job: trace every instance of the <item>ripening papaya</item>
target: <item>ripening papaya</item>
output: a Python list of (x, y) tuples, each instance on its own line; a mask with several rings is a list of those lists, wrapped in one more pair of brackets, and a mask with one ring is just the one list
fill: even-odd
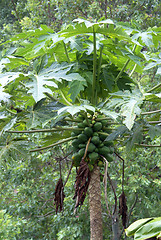
[(77, 153), (75, 153), (72, 157), (73, 161), (73, 165), (76, 167), (78, 167), (80, 163), (81, 159), (81, 156)]

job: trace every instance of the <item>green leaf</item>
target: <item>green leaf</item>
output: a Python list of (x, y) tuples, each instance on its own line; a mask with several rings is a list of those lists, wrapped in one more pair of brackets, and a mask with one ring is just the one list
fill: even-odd
[(10, 120), (5, 126), (5, 128), (4, 126), (0, 133), (0, 135), (3, 135), (1, 134), (8, 130), (12, 128), (16, 122), (17, 118), (16, 116)]
[(7, 72), (3, 74), (0, 74), (0, 85), (3, 86), (7, 85), (9, 83), (17, 78), (18, 78), (21, 73), (19, 72)]
[(132, 131), (131, 135), (127, 142), (127, 151), (130, 152), (131, 152), (132, 148), (136, 145), (133, 144), (138, 143), (138, 144), (142, 143), (143, 137), (143, 126), (139, 124), (136, 123), (133, 128)]
[(93, 112), (95, 112), (95, 108), (93, 106), (87, 105), (79, 105), (81, 106), (73, 105), (75, 106), (70, 106), (64, 107), (59, 110), (58, 111), (58, 115), (62, 113), (63, 111), (64, 113), (67, 112), (73, 116), (74, 115), (77, 113), (82, 112), (80, 111), (87, 112), (87, 110), (89, 110)]
[(142, 103), (144, 98), (142, 94), (138, 90), (134, 90), (131, 94), (129, 91), (125, 91), (123, 92), (119, 91), (115, 93), (109, 94), (115, 97), (117, 97), (117, 99), (111, 100), (107, 106), (110, 107), (114, 106), (116, 107), (120, 107), (120, 113), (124, 118), (123, 122), (127, 127), (130, 131), (131, 130), (134, 124), (134, 121), (137, 115), (140, 115), (141, 111), (140, 107), (139, 107)]
[(161, 93), (156, 94), (152, 93), (146, 93), (144, 94), (145, 100), (153, 102), (161, 102)]
[(87, 86), (86, 81), (78, 81), (76, 80), (72, 82), (71, 83), (69, 86), (70, 88), (68, 93), (71, 94), (70, 97), (73, 102), (75, 102), (75, 100), (79, 93), (84, 90), (84, 87)]
[(144, 43), (149, 47), (153, 46), (154, 44), (153, 45), (152, 33), (150, 32), (139, 32), (133, 35), (133, 39), (139, 39), (140, 38), (143, 43)]
[(156, 74), (157, 74), (161, 75), (161, 66), (159, 67), (158, 68)]
[[(134, 124), (134, 121), (136, 117), (136, 115), (140, 115), (141, 111), (140, 107), (138, 105), (138, 101), (135, 99), (130, 99), (127, 103), (123, 104), (121, 108), (121, 115), (125, 117), (125, 120), (124, 118), (123, 122), (127, 127), (130, 131), (131, 130)], [(140, 99), (139, 100), (139, 104), (141, 104)]]
[(143, 240), (151, 238), (159, 235), (161, 231), (161, 216), (160, 218), (156, 218), (153, 220), (147, 223), (141, 227), (137, 230), (134, 236), (134, 240)]
[(29, 92), (27, 93), (31, 93), (35, 101), (37, 102), (43, 98), (45, 97), (44, 92), (49, 92), (47, 93), (52, 94), (52, 92), (49, 88), (45, 88), (44, 84), (45, 85), (47, 83), (53, 85), (54, 87), (58, 87), (57, 86), (54, 82), (51, 82), (45, 81), (44, 76), (38, 75), (29, 75), (32, 80), (33, 81), (26, 84), (26, 86), (31, 89), (27, 91)]
[(116, 127), (115, 131), (110, 134), (109, 135), (106, 139), (108, 141), (112, 141), (116, 139), (118, 138), (116, 137), (121, 137), (125, 134), (124, 133), (128, 132), (128, 130), (126, 126), (121, 126), (117, 128)]
[(62, 133), (52, 133), (52, 134), (47, 136), (43, 138), (42, 139), (42, 147), (45, 147), (55, 143), (60, 140), (63, 139), (69, 138), (71, 135), (71, 131), (65, 131)]
[(4, 92), (4, 89), (1, 85), (0, 88), (0, 103), (2, 101), (7, 102), (11, 96), (7, 93)]
[(100, 113), (101, 112), (106, 115), (106, 116), (111, 118), (115, 120), (119, 117), (119, 114), (113, 111), (108, 110), (104, 109), (100, 109)]
[[(48, 87), (48, 86), (56, 88), (58, 88), (57, 82), (62, 82), (62, 78), (63, 79), (70, 82), (73, 81), (82, 81), (83, 84), (81, 85), (85, 85), (86, 82), (84, 78), (82, 77), (77, 73), (68, 73), (68, 72), (73, 65), (74, 64), (61, 63), (63, 64), (54, 63), (49, 67), (42, 70), (37, 74), (30, 73), (28, 76), (33, 80), (25, 85), (31, 89), (27, 92), (31, 93), (36, 102), (40, 100), (45, 97), (44, 93), (46, 92), (50, 94), (52, 94), (52, 92)], [(51, 80), (53, 81), (48, 81)]]
[(22, 58), (20, 58), (12, 56), (8, 56), (9, 62), (9, 63), (4, 64), (9, 67), (10, 70), (21, 66), (24, 65), (29, 66), (29, 62)]
[(134, 235), (137, 230), (148, 222), (152, 220), (154, 218), (144, 218), (146, 219), (141, 219), (136, 221), (133, 223), (126, 229), (125, 230), (127, 236), (131, 236)]
[(149, 128), (149, 132), (148, 130), (149, 135), (152, 140), (157, 136), (159, 136), (157, 137), (161, 136), (161, 126), (154, 126), (150, 125), (148, 126)]

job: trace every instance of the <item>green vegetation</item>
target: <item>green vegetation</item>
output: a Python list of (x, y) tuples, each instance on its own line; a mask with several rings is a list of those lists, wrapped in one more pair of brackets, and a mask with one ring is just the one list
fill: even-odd
[[(118, 1), (114, 3), (110, 1), (29, 1), (16, 1), (1, 1), (0, 6), (1, 47), (0, 62), (0, 164), (1, 210), (0, 214), (1, 230), (0, 234), (1, 239), (40, 239), (44, 240), (57, 239), (79, 239), (88, 240), (93, 231), (90, 217), (94, 215), (87, 209), (93, 205), (88, 200), (92, 194), (102, 201), (102, 208), (103, 230), (103, 239), (129, 239), (125, 235), (125, 230), (130, 239), (142, 240), (151, 237), (160, 237), (160, 214), (159, 210), (161, 183), (160, 179), (161, 173), (160, 157), (161, 153), (161, 107), (160, 78), (161, 72), (160, 49), (161, 39), (160, 18), (161, 1)], [(102, 196), (96, 190), (92, 193), (87, 191), (90, 180), (96, 173), (98, 168), (100, 173), (96, 180), (96, 186), (101, 184)], [(97, 240), (99, 235), (91, 236), (91, 240)], [(150, 219), (147, 223), (144, 218)], [(150, 227), (152, 232), (147, 233)], [(155, 226), (157, 220), (157, 230)]]

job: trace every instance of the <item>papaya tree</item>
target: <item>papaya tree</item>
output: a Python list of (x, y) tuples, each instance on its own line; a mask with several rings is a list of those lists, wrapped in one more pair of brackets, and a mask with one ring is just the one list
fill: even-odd
[[(144, 147), (144, 140), (142, 132), (150, 132), (155, 130), (156, 136), (160, 131), (159, 120), (147, 122), (142, 113), (142, 105), (148, 101), (160, 104), (160, 93), (150, 93), (160, 88), (160, 83), (146, 92), (132, 76), (142, 74), (144, 65), (148, 60), (149, 64), (145, 70), (154, 66), (155, 59), (147, 52), (143, 51), (143, 47), (157, 47), (161, 35), (158, 28), (151, 29), (151, 31), (143, 32), (122, 25), (116, 24), (110, 19), (91, 22), (81, 19), (76, 19), (73, 24), (56, 33), (50, 28), (44, 25), (35, 30), (21, 33), (7, 42), (11, 47), (3, 55), (1, 61), (0, 89), (1, 93), (1, 134), (23, 134), (21, 138), (9, 138), (4, 149), (12, 154), (16, 140), (19, 152), (26, 148), (27, 133), (40, 134), (38, 139), (33, 140), (29, 149), (30, 154), (37, 152), (46, 151), (65, 143), (70, 143), (72, 164), (77, 170), (74, 198), (76, 202), (74, 212), (83, 202), (89, 189), (89, 202), (90, 220), (91, 240), (103, 239), (101, 200), (100, 173), (108, 163), (113, 161), (113, 156), (118, 154), (113, 141), (117, 142), (117, 138), (121, 136), (125, 141), (129, 140), (130, 150), (132, 145)], [(60, 177), (55, 190), (55, 197), (56, 211), (62, 210), (63, 206), (65, 184), (60, 173)], [(120, 239), (117, 228), (113, 227), (114, 239)], [(116, 209), (115, 205), (112, 221), (114, 227), (116, 224), (115, 217)], [(123, 226), (126, 227), (125, 212), (121, 212), (123, 219)], [(154, 110), (151, 114), (156, 113), (160, 115), (160, 109)], [(125, 202), (124, 190), (121, 199)], [(0, 154), (4, 154), (3, 147)]]

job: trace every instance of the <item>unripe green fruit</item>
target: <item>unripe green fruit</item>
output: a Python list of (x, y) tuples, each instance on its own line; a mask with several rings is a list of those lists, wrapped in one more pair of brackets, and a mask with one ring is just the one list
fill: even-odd
[(73, 131), (76, 135), (76, 136), (82, 133), (82, 131), (81, 130), (77, 130), (77, 129), (76, 127)]
[(89, 170), (92, 171), (94, 167), (93, 165), (89, 164), (88, 163)]
[(93, 152), (95, 149), (96, 148), (94, 144), (92, 143), (90, 143), (88, 147), (88, 152)]
[(113, 160), (113, 156), (109, 154), (108, 154), (104, 157), (106, 158), (108, 162), (112, 162)]
[(108, 147), (110, 146), (114, 146), (114, 145), (113, 141), (104, 141), (104, 145)]
[(104, 165), (102, 161), (99, 161), (98, 164), (99, 167), (103, 167)]
[(93, 136), (99, 136), (99, 135), (96, 131), (95, 133), (94, 131)]
[(83, 157), (85, 152), (85, 148), (83, 148), (79, 150), (78, 154), (79, 154), (81, 158)]
[(85, 126), (84, 133), (87, 137), (91, 137), (93, 135), (93, 131), (91, 127), (86, 127)]
[(100, 140), (104, 141), (107, 137), (106, 135), (100, 134), (99, 133)]
[(76, 148), (78, 148), (78, 147), (80, 143), (81, 142), (77, 139), (76, 139), (72, 141), (72, 146)]
[(104, 156), (105, 155), (109, 153), (110, 153), (110, 151), (108, 147), (104, 146), (105, 147), (99, 148), (99, 153)]
[(96, 122), (93, 127), (94, 131), (96, 131), (96, 132), (101, 130), (102, 128), (102, 123), (100, 122)]
[(85, 134), (81, 133), (83, 134), (78, 135), (78, 139), (80, 142), (81, 143), (85, 143), (88, 139), (88, 138)]
[(86, 144), (81, 143), (81, 145), (80, 143), (78, 147), (81, 149), (81, 148), (85, 148), (86, 146)]
[(91, 140), (92, 143), (94, 143), (94, 145), (98, 145), (100, 142), (100, 138), (97, 136), (93, 136)]
[(97, 154), (99, 153), (93, 152), (88, 155), (92, 163), (96, 163), (95, 162), (97, 159), (99, 155)]

